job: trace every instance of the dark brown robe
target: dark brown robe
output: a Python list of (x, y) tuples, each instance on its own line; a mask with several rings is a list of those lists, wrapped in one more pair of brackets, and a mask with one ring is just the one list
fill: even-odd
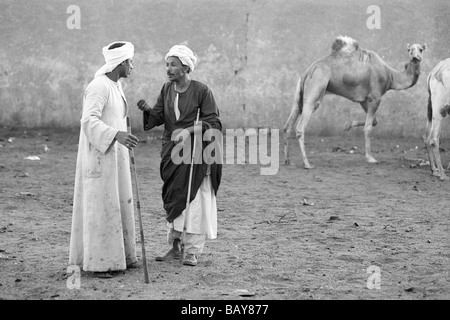
[[(219, 118), (219, 112), (211, 90), (204, 84), (193, 79), (185, 92), (179, 94), (178, 106), (180, 111), (180, 118), (176, 120), (174, 108), (174, 102), (176, 95), (174, 88), (174, 83), (170, 82), (165, 83), (152, 110), (143, 112), (143, 120), (144, 130), (149, 130), (164, 123), (164, 132), (162, 140), (160, 175), (163, 181), (162, 196), (167, 221), (171, 222), (180, 215), (185, 208), (188, 191), (189, 174), (191, 165), (187, 163), (175, 164), (171, 158), (171, 152), (175, 145), (175, 141), (171, 141), (171, 137), (174, 130), (192, 127), (196, 121), (197, 111), (200, 107), (199, 119), (202, 124), (203, 133), (207, 130), (212, 128), (222, 130), (222, 124)], [(204, 160), (199, 165), (194, 161), (190, 201), (194, 199), (203, 180), (207, 173), (208, 165)], [(212, 163), (210, 169), (212, 186), (216, 195), (221, 181), (222, 171), (222, 163)], [(210, 141), (201, 142), (202, 150), (197, 149), (195, 153), (203, 151)], [(191, 146), (193, 146), (193, 134), (191, 134)]]

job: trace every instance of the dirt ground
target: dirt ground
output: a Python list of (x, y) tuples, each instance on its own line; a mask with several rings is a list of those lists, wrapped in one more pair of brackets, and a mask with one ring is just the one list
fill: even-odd
[[(77, 130), (24, 129), (3, 127), (0, 131), (0, 299), (63, 300), (110, 299), (189, 300), (327, 300), (360, 299), (441, 300), (450, 298), (450, 228), (450, 182), (442, 182), (430, 175), (426, 152), (420, 139), (379, 139), (373, 134), (373, 150), (379, 164), (366, 164), (363, 152), (364, 140), (361, 134), (349, 134), (343, 137), (306, 137), (309, 160), (316, 168), (310, 171), (301, 168), (298, 143), (292, 142), (293, 167), (280, 166), (278, 174), (269, 176), (260, 175), (260, 166), (253, 164), (238, 165), (224, 164), (222, 183), (218, 195), (218, 238), (208, 242), (197, 267), (181, 266), (177, 263), (156, 262), (154, 257), (167, 251), (166, 230), (161, 198), (161, 182), (159, 174), (160, 133), (137, 133), (142, 142), (135, 151), (140, 192), (150, 283), (145, 285), (143, 267), (118, 273), (111, 279), (94, 278), (82, 272), (79, 289), (69, 289), (67, 267), (71, 222), (74, 176), (78, 137)], [(449, 141), (442, 141), (442, 158), (448, 164), (450, 146)], [(139, 224), (136, 224), (138, 247), (140, 256)], [(372, 275), (367, 271), (377, 267), (378, 272)], [(30, 156), (38, 156), (40, 160), (24, 159)], [(280, 138), (280, 161), (282, 151)]]

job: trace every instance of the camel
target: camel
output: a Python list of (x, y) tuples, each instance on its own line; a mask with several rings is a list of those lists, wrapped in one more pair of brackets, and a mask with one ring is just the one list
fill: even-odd
[[(450, 113), (450, 57), (438, 63), (431, 71), (427, 78), (427, 87), (429, 96), (428, 100), (426, 133), (424, 138), (427, 150), (432, 175), (439, 177), (440, 181), (449, 180), (448, 176), (445, 174), (440, 157), (439, 144), (441, 124), (447, 113)], [(447, 168), (450, 169), (450, 161)]]
[(347, 36), (338, 36), (333, 43), (330, 54), (316, 61), (306, 69), (297, 82), (294, 101), (289, 117), (284, 127), (285, 153), (285, 165), (290, 165), (289, 150), (289, 139), (293, 138), (295, 124), (298, 120), (295, 130), (296, 136), (299, 142), (304, 169), (310, 169), (314, 168), (309, 162), (306, 156), (304, 143), (306, 127), (313, 113), (319, 106), (325, 94), (335, 94), (346, 98), (361, 105), (366, 114), (365, 121), (353, 121), (346, 125), (344, 129), (348, 130), (353, 127), (364, 126), (365, 146), (365, 156), (368, 163), (377, 163), (376, 159), (372, 156), (370, 136), (372, 129), (377, 123), (375, 113), (380, 103), (382, 96), (389, 90), (402, 90), (410, 88), (417, 83), (420, 73), (420, 66), (423, 56), (423, 52), (427, 46), (418, 44), (406, 45), (409, 53), (409, 60), (399, 72), (385, 63), (379, 55), (372, 51), (360, 48), (357, 41)]

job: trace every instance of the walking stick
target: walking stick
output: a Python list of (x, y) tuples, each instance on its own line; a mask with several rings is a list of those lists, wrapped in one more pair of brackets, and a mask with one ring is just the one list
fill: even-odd
[[(139, 191), (136, 172), (135, 163), (134, 151), (131, 147), (129, 150), (131, 169), (133, 176), (135, 186), (136, 194), (137, 202), (136, 200), (137, 205), (137, 209), (140, 228), (140, 233), (142, 252), (142, 258), (144, 269), (145, 283), (149, 283), (148, 269), (146, 256), (144, 236), (142, 220), (140, 201)], [(127, 131), (130, 135), (131, 133), (130, 119), (127, 115)]]
[(180, 256), (179, 261), (180, 259), (180, 265), (184, 264), (183, 263), (184, 255), (184, 245), (186, 233), (186, 218), (189, 212), (190, 204), (190, 200), (191, 188), (193, 171), (194, 159), (195, 156), (196, 142), (195, 125), (197, 125), (199, 121), (200, 108), (198, 108), (197, 114), (196, 121), (194, 124), (194, 142), (191, 160), (191, 164), (190, 169), (188, 187), (188, 192), (186, 202), (186, 206), (185, 213), (183, 221), (183, 231), (181, 237), (181, 245)]

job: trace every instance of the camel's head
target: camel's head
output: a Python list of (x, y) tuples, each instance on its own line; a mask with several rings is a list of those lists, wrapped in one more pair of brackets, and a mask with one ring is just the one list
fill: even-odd
[(423, 57), (423, 52), (426, 50), (427, 46), (426, 44), (420, 45), (421, 44), (416, 44), (410, 45), (408, 42), (407, 46), (408, 54), (409, 52), (410, 61), (415, 62), (421, 62)]

